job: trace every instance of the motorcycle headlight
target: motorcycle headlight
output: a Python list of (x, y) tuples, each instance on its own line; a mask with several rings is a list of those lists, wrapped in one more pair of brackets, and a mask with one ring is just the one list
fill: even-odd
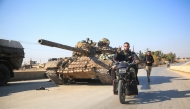
[(119, 71), (119, 73), (126, 73), (126, 68), (120, 68)]

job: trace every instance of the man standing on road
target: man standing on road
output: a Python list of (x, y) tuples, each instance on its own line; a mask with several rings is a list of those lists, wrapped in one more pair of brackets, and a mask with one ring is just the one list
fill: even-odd
[(149, 50), (145, 56), (144, 61), (146, 65), (146, 69), (147, 73), (148, 82), (150, 82), (150, 76), (152, 68), (152, 65), (154, 62), (153, 56), (152, 56), (150, 51)]

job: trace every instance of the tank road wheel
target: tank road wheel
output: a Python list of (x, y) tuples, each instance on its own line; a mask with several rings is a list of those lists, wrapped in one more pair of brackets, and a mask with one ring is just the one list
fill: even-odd
[(69, 79), (68, 78), (64, 78), (62, 79), (63, 83), (63, 84), (67, 84)]
[(48, 70), (46, 73), (49, 79), (50, 78), (55, 84), (59, 85), (63, 85), (63, 83), (62, 79), (60, 79), (58, 74), (57, 74), (55, 70)]
[(61, 79), (63, 83), (63, 84), (67, 84), (69, 79), (67, 78), (63, 78), (63, 74), (60, 74), (59, 77)]
[(8, 84), (6, 83), (9, 81), (10, 77), (10, 71), (9, 70), (5, 65), (1, 64), (0, 65), (0, 85)]

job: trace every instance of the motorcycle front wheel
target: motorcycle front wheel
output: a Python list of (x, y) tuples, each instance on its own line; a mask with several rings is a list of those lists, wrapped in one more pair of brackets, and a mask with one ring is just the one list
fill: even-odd
[(119, 100), (122, 105), (125, 101), (125, 91), (123, 89), (123, 80), (119, 80), (118, 89)]

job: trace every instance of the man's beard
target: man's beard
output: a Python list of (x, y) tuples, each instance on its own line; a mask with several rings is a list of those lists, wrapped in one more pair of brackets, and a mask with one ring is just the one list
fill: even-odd
[(130, 51), (128, 50), (130, 49), (125, 50), (124, 48), (125, 53), (126, 52)]

